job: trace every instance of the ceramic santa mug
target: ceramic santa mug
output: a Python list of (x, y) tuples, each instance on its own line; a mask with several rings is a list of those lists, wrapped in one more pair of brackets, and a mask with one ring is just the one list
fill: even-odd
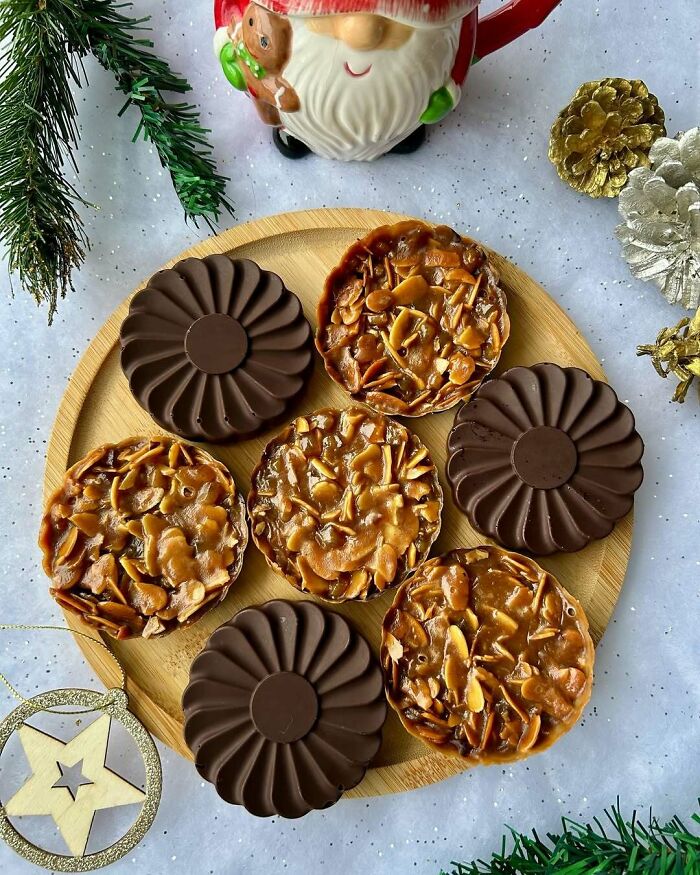
[(457, 105), (470, 64), (541, 24), (560, 0), (512, 0), (478, 22), (478, 0), (254, 0), (215, 0), (215, 50), (230, 83), (251, 96), (262, 120), (273, 127), (275, 144), (286, 157), (299, 157), (311, 151), (325, 157), (346, 160), (372, 160), (389, 151), (411, 152), (423, 142), (426, 125), (440, 121)]

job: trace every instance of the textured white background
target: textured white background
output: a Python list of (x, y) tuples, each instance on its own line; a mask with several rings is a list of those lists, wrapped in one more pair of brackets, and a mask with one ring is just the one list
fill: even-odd
[[(637, 498), (633, 553), (624, 591), (598, 653), (595, 690), (583, 722), (549, 752), (510, 768), (480, 769), (413, 793), (363, 801), (349, 800), (296, 822), (257, 819), (224, 804), (187, 763), (163, 748), (164, 799), (152, 832), (114, 871), (147, 873), (396, 872), (436, 873), (452, 860), (483, 856), (498, 846), (504, 823), (553, 831), (562, 815), (589, 818), (620, 797), (624, 810), (653, 804), (660, 817), (694, 811), (700, 790), (699, 559), (700, 426), (696, 393), (682, 407), (668, 402), (673, 386), (655, 376), (648, 359), (635, 358), (635, 344), (652, 341), (661, 326), (674, 323), (683, 313), (666, 305), (653, 287), (631, 279), (612, 232), (617, 220), (615, 201), (591, 201), (561, 184), (546, 157), (548, 131), (553, 118), (582, 81), (609, 75), (643, 78), (665, 109), (670, 134), (700, 122), (697, 0), (603, 0), (599, 3), (566, 0), (542, 27), (472, 68), (462, 104), (416, 155), (385, 158), (373, 165), (342, 166), (313, 158), (294, 163), (280, 159), (249, 103), (227, 85), (211, 53), (211, 0), (136, 0), (138, 13), (152, 13), (157, 49), (189, 77), (213, 141), (240, 222), (279, 211), (337, 205), (387, 208), (451, 223), (485, 242), (529, 271), (572, 316), (603, 363), (613, 386), (634, 411), (646, 446), (644, 484)], [(2, 621), (56, 622), (61, 618), (48, 597), (34, 540), (41, 511), (41, 482), (47, 437), (68, 376), (105, 317), (135, 285), (206, 233), (185, 225), (169, 182), (147, 145), (130, 143), (135, 117), (116, 118), (121, 102), (107, 74), (88, 62), (89, 89), (78, 94), (81, 118), (78, 189), (100, 209), (84, 213), (92, 249), (52, 328), (20, 290), (12, 301), (6, 274), (0, 270), (0, 576)], [(28, 694), (68, 685), (98, 686), (68, 635), (0, 633), (0, 667)], [(0, 846), (0, 871), (23, 874), (32, 868)], [(0, 715), (12, 708), (11, 697), (0, 690)]]

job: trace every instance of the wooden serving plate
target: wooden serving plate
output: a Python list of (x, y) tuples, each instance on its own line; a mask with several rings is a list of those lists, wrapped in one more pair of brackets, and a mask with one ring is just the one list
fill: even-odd
[[(162, 639), (119, 642), (105, 636), (103, 641), (113, 650), (127, 673), (130, 707), (154, 735), (185, 756), (191, 756), (183, 740), (180, 702), (191, 662), (213, 630), (243, 607), (277, 597), (292, 599), (303, 597), (290, 584), (270, 570), (252, 542), (248, 547), (242, 572), (224, 603), (194, 625)], [(184, 257), (221, 253), (250, 258), (279, 274), (301, 300), (307, 317), (315, 327), (316, 303), (325, 277), (349, 244), (375, 226), (400, 220), (404, 216), (361, 209), (325, 209), (279, 215), (245, 224), (203, 241), (163, 266), (168, 267)], [(67, 468), (96, 445), (135, 434), (157, 432), (153, 422), (132, 398), (119, 364), (118, 331), (129, 307), (126, 299), (107, 320), (78, 364), (61, 402), (49, 444), (44, 486), (46, 494), (58, 486)], [(570, 319), (534, 280), (515, 266), (494, 253), (508, 299), (512, 332), (497, 370), (544, 361), (585, 368), (594, 378), (606, 379), (596, 357)], [(599, 640), (610, 618), (621, 589), (629, 557), (632, 529), (631, 512), (605, 540), (592, 543), (580, 553), (547, 557), (541, 561), (584, 605), (595, 641)], [(461, 759), (438, 755), (407, 734), (390, 708), (382, 748), (362, 783), (347, 795), (370, 796), (406, 790), (434, 782), (465, 769)], [(442, 530), (432, 555), (457, 546), (473, 546), (483, 541), (454, 504), (444, 481), (446, 441), (455, 410), (405, 421), (428, 446), (441, 474), (445, 496)], [(250, 487), (250, 475), (273, 431), (235, 445), (218, 445), (208, 448), (230, 468), (244, 495)], [(392, 601), (391, 591), (367, 603), (336, 607), (378, 648), (382, 618)], [(345, 406), (348, 396), (328, 378), (318, 357), (310, 384), (294, 415), (325, 406)], [(105, 685), (117, 683), (116, 668), (105, 651), (82, 638), (75, 639)], [(90, 632), (72, 615), (66, 615), (69, 626)]]

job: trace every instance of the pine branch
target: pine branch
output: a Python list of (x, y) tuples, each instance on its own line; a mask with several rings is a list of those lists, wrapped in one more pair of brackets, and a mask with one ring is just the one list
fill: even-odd
[(133, 19), (119, 11), (131, 5), (110, 0), (0, 0), (0, 244), (7, 248), (10, 273), (17, 272), (21, 284), (40, 304), (46, 302), (51, 323), (59, 298), (72, 288), (71, 273), (82, 265), (89, 243), (77, 208), (89, 205), (64, 177), (66, 167), (75, 167), (73, 152), (78, 142), (77, 115), (71, 88), (87, 84), (81, 61), (91, 52), (116, 77), (118, 89), (128, 98), (119, 115), (132, 105), (140, 110), (140, 121), (133, 139), (142, 138), (151, 142), (169, 173), (188, 220), (202, 217), (211, 226), (223, 210), (234, 211), (225, 194), (226, 178), (217, 174), (211, 150), (194, 104), (166, 101), (165, 92), (183, 94), (191, 90), (187, 81), (173, 72), (168, 63), (148, 51), (153, 42), (136, 34), (149, 19)]
[(71, 81), (80, 85), (80, 70), (75, 68), (68, 45), (74, 36), (61, 19), (55, 18), (49, 5), (25, 0), (4, 0), (0, 6), (0, 213), (0, 241), (7, 247), (9, 270), (17, 273), (21, 284), (39, 303), (47, 303), (50, 323), (55, 312), (58, 297), (72, 287), (71, 272), (82, 264), (88, 242), (75, 206), (86, 203), (63, 176), (63, 163), (74, 164), (72, 150), (77, 144), (76, 108), (70, 88)]
[(131, 106), (137, 107), (142, 115), (133, 139), (143, 138), (152, 142), (164, 167), (169, 171), (173, 185), (188, 218), (194, 221), (201, 216), (212, 227), (212, 220), (218, 220), (221, 209), (233, 214), (233, 208), (225, 195), (227, 178), (217, 174), (206, 135), (209, 131), (201, 126), (198, 111), (193, 104), (168, 102), (163, 96), (163, 92), (183, 94), (191, 90), (189, 82), (173, 73), (167, 62), (145, 50), (153, 46), (152, 41), (134, 35), (148, 19), (131, 19), (119, 12), (126, 4), (116, 5), (110, 0), (82, 0), (85, 34), (91, 50), (103, 67), (115, 75), (117, 87), (128, 98), (119, 115)]
[[(511, 829), (512, 848), (507, 851), (507, 836), (503, 837), (500, 853), (494, 853), (489, 862), (482, 860), (465, 863), (452, 862), (452, 875), (579, 875), (602, 873), (633, 875), (700, 875), (700, 834), (690, 833), (678, 816), (662, 827), (650, 812), (648, 827), (636, 821), (636, 812), (628, 822), (620, 814), (619, 799), (614, 807), (605, 811), (606, 825), (596, 818), (592, 824), (581, 824), (567, 818), (562, 818), (562, 833), (547, 835), (547, 840), (541, 839), (533, 829), (532, 837)], [(700, 814), (694, 814), (691, 819), (700, 826)]]

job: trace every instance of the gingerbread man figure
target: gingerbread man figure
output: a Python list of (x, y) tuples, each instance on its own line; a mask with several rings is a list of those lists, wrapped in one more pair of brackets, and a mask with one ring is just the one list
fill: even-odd
[(298, 111), (300, 107), (298, 95), (292, 87), (281, 75), (290, 57), (292, 48), (292, 30), (288, 19), (252, 2), (245, 8), (240, 21), (230, 26), (230, 43), (224, 47), (221, 58), (226, 76), (236, 87), (249, 93), (263, 122), (276, 127), (281, 124), (280, 111), (290, 113)]

